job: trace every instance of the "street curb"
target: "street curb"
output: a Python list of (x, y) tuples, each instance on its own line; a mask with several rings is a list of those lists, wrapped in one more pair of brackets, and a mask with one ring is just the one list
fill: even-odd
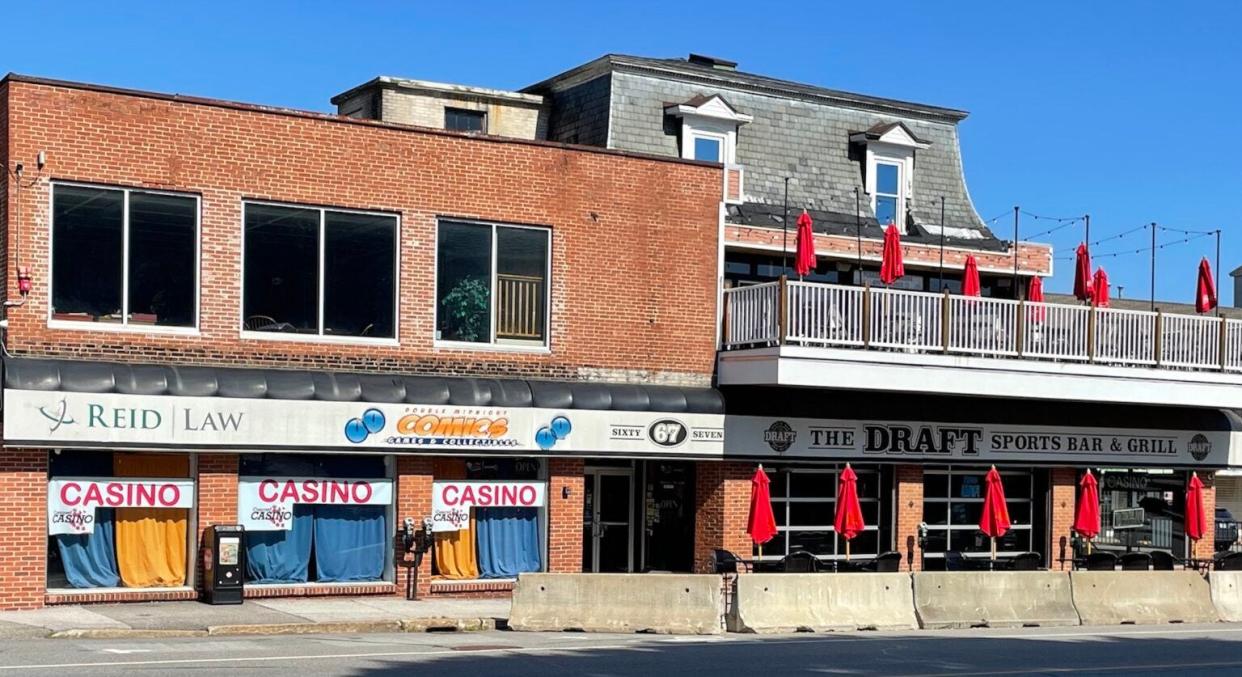
[(51, 633), (47, 637), (51, 639), (146, 639), (200, 637), (208, 634), (207, 630), (174, 629), (109, 628), (86, 628), (84, 629), (68, 629)]
[(262, 636), (283, 635), (435, 632), (439, 631), (462, 632), (490, 631), (507, 628), (505, 620), (488, 617), (468, 617), (462, 618), (438, 617), (391, 620), (285, 623), (273, 624), (238, 624), (210, 626), (203, 629), (85, 628), (64, 630), (42, 635), (52, 639), (149, 639), (217, 636)]

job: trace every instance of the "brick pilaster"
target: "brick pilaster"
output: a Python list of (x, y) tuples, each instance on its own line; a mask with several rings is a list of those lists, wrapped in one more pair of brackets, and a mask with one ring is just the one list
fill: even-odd
[(923, 504), (924, 494), (922, 465), (897, 465), (894, 472), (895, 498), (894, 549), (902, 553), (904, 562), (910, 540), (914, 539), (914, 555), (911, 567), (915, 570), (920, 570), (922, 565), (922, 554), (918, 545), (918, 526), (923, 520)]
[(1204, 484), (1203, 495), (1203, 507), (1206, 524), (1206, 530), (1203, 538), (1195, 542), (1191, 554), (1193, 558), (1201, 560), (1211, 560), (1215, 552), (1215, 513), (1216, 499), (1215, 474), (1210, 472), (1201, 472), (1197, 475)]
[(742, 558), (749, 559), (752, 553), (752, 544), (746, 531), (751, 486), (750, 481), (755, 469), (754, 464), (735, 462), (700, 462), (696, 470), (695, 544), (694, 548), (695, 572), (710, 573), (712, 551), (716, 549), (728, 550)]
[(198, 454), (197, 459), (197, 500), (196, 505), (198, 534), (191, 567), (196, 571), (196, 587), (202, 591), (204, 576), (201, 565), (202, 535), (208, 526), (216, 524), (238, 524), (238, 488), (239, 456), (235, 454)]
[[(397, 456), (396, 461), (396, 509), (393, 528), (394, 536), (394, 552), (399, 559), (404, 553), (400, 529), (404, 518), (411, 517), (419, 524), (423, 518), (431, 516), (433, 461), (430, 457)], [(430, 592), (431, 570), (431, 553), (427, 552), (421, 564), (417, 579), (418, 595), (422, 597)], [(395, 594), (405, 596), (411, 568), (397, 565), (395, 580), (397, 584)]]
[(1079, 473), (1077, 468), (1060, 467), (1049, 470), (1049, 518), (1048, 538), (1044, 545), (1046, 556), (1045, 560), (1049, 568), (1068, 570), (1073, 567), (1071, 561), (1060, 562), (1062, 550), (1061, 540), (1065, 539), (1064, 554), (1067, 559), (1072, 559), (1073, 555), (1072, 543), (1073, 537), (1072, 528), (1076, 507), (1076, 498)]
[(552, 459), (549, 463), (549, 478), (547, 503), (548, 553), (547, 572), (578, 573), (582, 571), (583, 555), (584, 465), (583, 459)]
[(5, 610), (38, 608), (43, 606), (46, 586), (46, 560), (47, 544), (46, 505), (48, 452), (44, 450), (24, 449), (6, 449), (0, 456), (0, 544), (0, 608)]

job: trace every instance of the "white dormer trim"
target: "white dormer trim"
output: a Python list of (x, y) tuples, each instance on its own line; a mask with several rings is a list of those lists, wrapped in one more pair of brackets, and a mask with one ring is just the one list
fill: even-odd
[[(896, 224), (904, 233), (907, 221), (906, 216), (913, 193), (914, 148), (910, 147), (872, 141), (866, 145), (866, 160), (865, 189), (870, 199), (872, 214), (875, 215), (877, 192), (876, 180), (878, 163), (897, 165), (899, 169), (898, 194), (896, 214)], [(888, 225), (881, 222), (881, 227)]]
[(713, 95), (697, 106), (686, 103), (669, 105), (665, 107), (665, 113), (680, 117), (691, 116), (728, 122), (734, 125), (747, 124), (753, 121), (753, 116), (742, 114), (737, 111), (731, 106), (719, 95)]
[(872, 130), (850, 134), (850, 141), (854, 143), (867, 144), (878, 143), (912, 149), (924, 149), (929, 148), (931, 144), (917, 138), (909, 128), (903, 123), (897, 122), (881, 134), (877, 134)]

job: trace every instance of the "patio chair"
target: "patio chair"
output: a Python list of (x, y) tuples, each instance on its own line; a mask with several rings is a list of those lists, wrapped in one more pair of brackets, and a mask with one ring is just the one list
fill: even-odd
[(1171, 553), (1164, 551), (1157, 550), (1150, 553), (1152, 565), (1152, 569), (1158, 571), (1170, 571), (1174, 570), (1175, 560)]
[(729, 551), (721, 549), (712, 550), (711, 561), (712, 569), (716, 574), (738, 573), (742, 570), (749, 571), (750, 567), (747, 563), (742, 561), (737, 555)]
[(1037, 552), (1026, 552), (1018, 555), (1011, 559), (1009, 565), (1009, 569), (1015, 571), (1034, 571), (1039, 569), (1043, 559), (1041, 554)]
[(901, 552), (891, 551), (887, 551), (877, 556), (876, 558), (860, 567), (861, 571), (878, 572), (899, 572), (902, 558)]
[(1116, 555), (1110, 552), (1100, 552), (1096, 551), (1088, 555), (1086, 559), (1086, 569), (1090, 571), (1112, 571), (1116, 569), (1117, 559)]
[(1216, 569), (1226, 571), (1242, 571), (1242, 552), (1231, 552), (1222, 556), (1216, 560)]
[(952, 550), (944, 552), (945, 571), (958, 571), (962, 570), (963, 556), (960, 551)]
[(790, 573), (813, 573), (819, 571), (819, 559), (814, 555), (806, 551), (797, 551), (788, 555), (781, 560), (781, 568), (783, 572)]
[(1122, 555), (1120, 559), (1121, 569), (1124, 571), (1145, 571), (1150, 570), (1152, 559), (1149, 553), (1143, 552), (1132, 552)]

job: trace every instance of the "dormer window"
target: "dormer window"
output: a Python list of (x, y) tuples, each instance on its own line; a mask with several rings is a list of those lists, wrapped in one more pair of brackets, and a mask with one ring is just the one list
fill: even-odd
[(681, 158), (729, 164), (736, 163), (736, 147), (738, 127), (751, 121), (752, 117), (738, 112), (720, 95), (699, 95), (683, 103), (667, 104), (664, 109), (667, 114), (681, 119), (680, 141), (680, 154)]
[(865, 189), (871, 200), (871, 206), (878, 222), (882, 225), (893, 223), (905, 229), (907, 206), (912, 196), (915, 150), (928, 148), (930, 144), (917, 137), (903, 122), (876, 124), (866, 131), (851, 134), (850, 141), (865, 147)]

